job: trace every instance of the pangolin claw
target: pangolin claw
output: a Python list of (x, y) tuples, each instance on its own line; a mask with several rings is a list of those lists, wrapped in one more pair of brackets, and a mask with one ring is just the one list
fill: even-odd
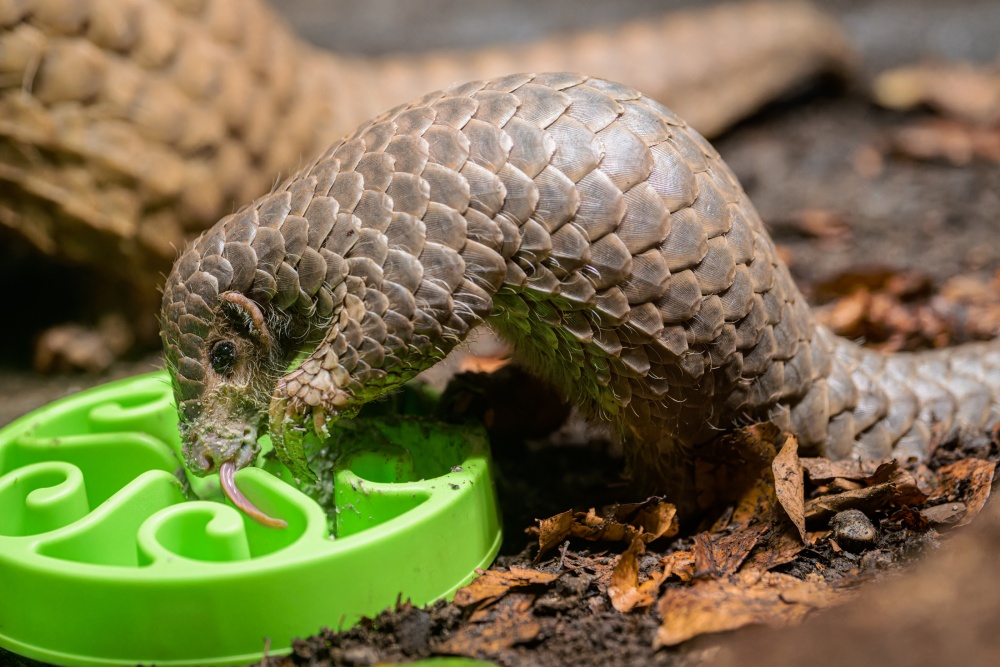
[[(271, 406), (272, 421), (270, 427), (271, 437), (275, 452), (282, 464), (286, 466), (297, 480), (316, 482), (316, 476), (309, 468), (304, 445), (305, 441), (306, 429), (296, 423), (291, 414), (284, 413), (282, 401)], [(274, 420), (276, 412), (282, 413)]]

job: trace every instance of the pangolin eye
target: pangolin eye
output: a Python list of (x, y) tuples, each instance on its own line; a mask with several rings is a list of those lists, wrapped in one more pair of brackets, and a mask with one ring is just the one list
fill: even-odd
[(213, 346), (210, 355), (210, 359), (213, 369), (217, 374), (224, 375), (231, 373), (235, 367), (236, 355), (236, 347), (234, 343), (230, 341), (220, 341)]

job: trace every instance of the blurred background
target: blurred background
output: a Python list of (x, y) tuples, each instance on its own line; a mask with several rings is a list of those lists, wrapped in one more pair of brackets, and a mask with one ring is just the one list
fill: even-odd
[[(418, 51), (439, 48), (475, 48), (492, 43), (514, 43), (540, 39), (554, 33), (605, 26), (638, 18), (654, 18), (679, 8), (701, 8), (721, 2), (696, 0), (429, 0), (401, 3), (390, 0), (369, 0), (361, 4), (345, 0), (281, 0), (281, 10), (301, 36), (315, 44), (345, 53), (376, 55), (397, 51)], [(838, 19), (862, 56), (862, 73), (871, 76), (887, 68), (929, 57), (987, 62), (996, 59), (1000, 32), (1000, 4), (990, 0), (961, 0), (945, 3), (929, 0), (826, 0), (815, 4)]]

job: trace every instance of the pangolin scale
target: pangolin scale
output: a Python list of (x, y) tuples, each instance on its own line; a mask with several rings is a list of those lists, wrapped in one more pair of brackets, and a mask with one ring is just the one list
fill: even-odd
[[(934, 444), (965, 429), (983, 429), (998, 421), (1000, 345), (988, 343), (926, 353), (883, 355), (841, 339), (817, 324), (738, 181), (710, 144), (666, 107), (626, 86), (576, 73), (521, 74), (455, 86), (393, 109), (357, 129), (275, 190), (217, 224), (187, 248), (168, 277), (163, 295), (162, 332), (168, 364), (173, 370), (189, 467), (204, 473), (225, 462), (243, 467), (256, 455), (256, 436), (268, 427), (281, 459), (297, 474), (308, 475), (301, 439), (307, 430), (319, 431), (438, 361), (484, 322), (512, 344), (527, 368), (555, 385), (594, 418), (613, 422), (623, 436), (633, 475), (651, 485), (677, 485), (688, 452), (732, 424), (764, 418), (798, 434), (803, 450), (833, 458), (927, 457)], [(310, 354), (291, 372), (288, 364), (305, 349)]]

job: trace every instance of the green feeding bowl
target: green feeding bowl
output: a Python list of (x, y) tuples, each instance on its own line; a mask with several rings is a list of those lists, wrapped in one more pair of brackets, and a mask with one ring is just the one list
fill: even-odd
[(0, 430), (0, 647), (27, 657), (61, 665), (234, 665), (289, 651), (293, 637), (313, 635), (323, 626), (343, 629), (404, 599), (420, 605), (447, 597), (474, 577), (476, 568), (488, 566), (499, 549), (501, 534), (485, 434), (472, 428), (448, 426), (405, 417), (361, 418), (348, 422), (327, 443), (322, 460), (312, 462), (322, 481), (313, 486), (297, 486), (287, 470), (270, 457), (259, 457), (259, 467), (240, 470), (235, 479), (246, 496), (265, 512), (289, 522), (284, 530), (261, 527), (225, 502), (216, 478), (191, 478), (187, 494), (178, 476), (180, 447), (174, 401), (166, 373), (156, 373), (102, 386), (53, 403)]

